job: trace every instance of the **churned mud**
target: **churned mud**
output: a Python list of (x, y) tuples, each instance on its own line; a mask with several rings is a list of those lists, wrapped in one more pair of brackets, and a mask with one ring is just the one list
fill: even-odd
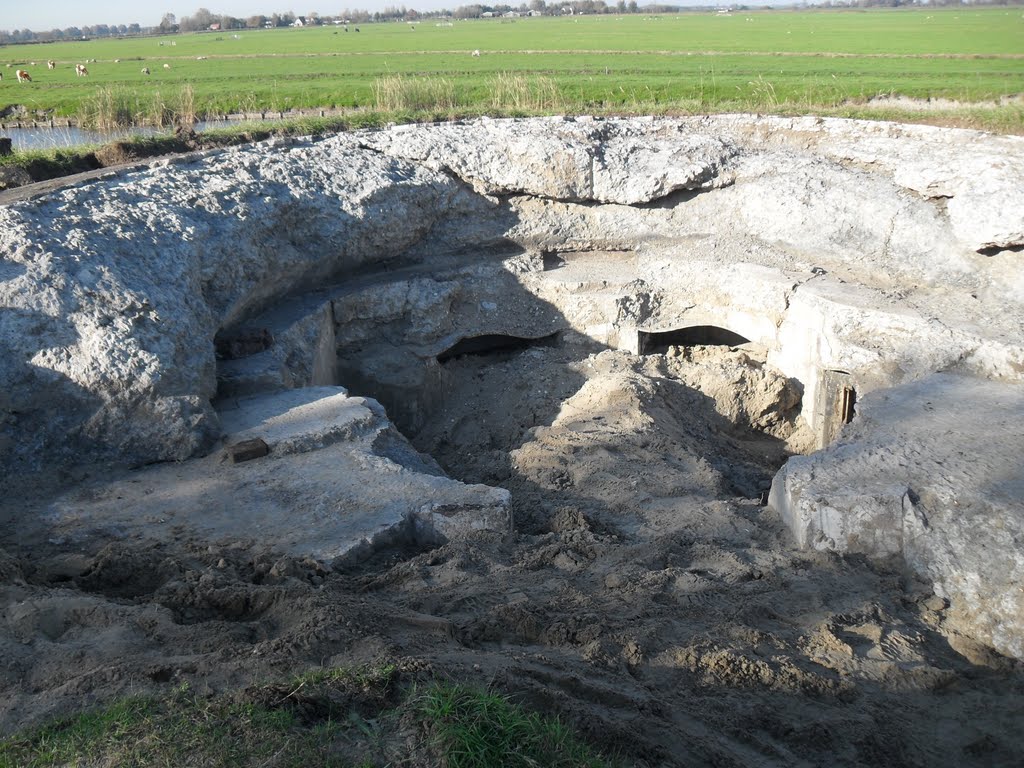
[[(767, 765), (993, 766), (1017, 764), (1024, 751), (1024, 675), (1020, 666), (943, 628), (945, 602), (899, 570), (853, 558), (795, 550), (777, 517), (759, 501), (786, 456), (809, 448), (796, 385), (767, 366), (755, 348), (675, 347), (645, 357), (610, 351), (597, 353), (563, 342), (453, 358), (443, 363), (444, 400), (410, 439), (457, 479), (506, 487), (514, 494), (515, 530), (507, 535), (480, 532), (428, 552), (397, 546), (346, 569), (263, 551), (182, 539), (127, 539), (113, 531), (90, 547), (30, 539), (6, 524), (0, 554), (0, 729), (5, 733), (129, 693), (161, 691), (188, 681), (196, 690), (224, 691), (317, 667), (393, 663), (412, 679), (439, 677), (495, 687), (532, 708), (558, 713), (597, 746), (636, 766)], [(397, 736), (386, 758), (402, 765), (401, 742)]]

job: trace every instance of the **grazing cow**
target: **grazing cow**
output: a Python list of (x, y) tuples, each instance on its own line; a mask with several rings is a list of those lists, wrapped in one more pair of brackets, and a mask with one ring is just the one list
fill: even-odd
[(76, 76), (88, 76), (88, 71), (84, 64), (76, 64), (75, 68)]
[(16, 78), (19, 83), (24, 82), (31, 82), (32, 79), (28, 72), (24, 70), (18, 69), (16, 72)]
[(145, 75), (150, 75), (150, 70), (148, 67), (144, 67), (143, 69), (142, 67), (141, 73)]
[(480, 57), (481, 53), (479, 49), (472, 51), (472, 57)]
[(56, 62), (53, 60), (48, 60), (47, 63), (47, 69), (52, 70), (56, 68)]
[(164, 63), (163, 66), (163, 68), (168, 70), (172, 68), (171, 67), (170, 64), (166, 63)]
[(356, 33), (360, 32), (360, 29), (358, 27), (354, 27)]

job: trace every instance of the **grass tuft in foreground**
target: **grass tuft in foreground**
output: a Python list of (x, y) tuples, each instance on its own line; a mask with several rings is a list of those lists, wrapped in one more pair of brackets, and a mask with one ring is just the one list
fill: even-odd
[(51, 766), (201, 766), (213, 768), (240, 768), (256, 765), (297, 768), (359, 765), (342, 754), (344, 744), (350, 754), (354, 743), (362, 742), (365, 747), (374, 730), (366, 724), (392, 706), (397, 674), (394, 666), (316, 670), (281, 684), (268, 684), (218, 696), (201, 696), (184, 684), (165, 697), (136, 697), (124, 699), (102, 708), (53, 722), (0, 742), (0, 768), (47, 768)]
[(575, 737), (561, 721), (524, 710), (501, 695), (456, 685), (432, 683), (422, 692), (401, 683), (399, 671), (392, 664), (369, 667), (315, 669), (282, 683), (271, 683), (216, 695), (202, 695), (183, 685), (162, 696), (132, 697), (38, 727), (0, 741), (0, 768), (49, 768), (60, 766), (103, 768), (118, 766), (203, 766), (207, 768), (245, 768), (258, 765), (278, 768), (363, 767), (403, 764), (415, 755), (450, 768), (598, 768), (608, 764)]
[(596, 768), (609, 765), (589, 747), (580, 742), (565, 724), (555, 717), (546, 717), (526, 710), (499, 694), (461, 686), (434, 684), (420, 695), (417, 709), (429, 735), (430, 744), (446, 768), (540, 768)]
[(60, 720), (32, 732), (0, 742), (0, 768), (47, 768), (51, 766), (99, 766), (200, 765), (212, 768), (237, 768), (260, 764), (301, 768), (311, 765), (336, 766), (346, 765), (330, 753), (329, 745), (342, 726), (335, 723), (321, 723), (314, 727), (304, 727), (292, 709), (219, 697), (207, 700), (183, 687), (167, 698), (139, 697), (121, 700), (103, 709)]

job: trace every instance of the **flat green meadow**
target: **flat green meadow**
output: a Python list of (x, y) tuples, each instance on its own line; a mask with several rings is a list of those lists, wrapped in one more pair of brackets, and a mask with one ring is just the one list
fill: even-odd
[[(954, 100), (966, 106), (1024, 93), (1024, 10), (1014, 7), (978, 9), (748, 11), (729, 14), (616, 15), (372, 24), (353, 26), (216, 32), (154, 37), (0, 47), (0, 109), (15, 104), (61, 116), (85, 118), (95, 112), (98, 93), (135, 103), (134, 122), (151, 122), (153, 100), (176, 104), (185, 98), (196, 115), (303, 109), (379, 109), (407, 83), (430, 78), (441, 97), (434, 109), (475, 113), (614, 111), (637, 112), (753, 110), (783, 112), (857, 108), (880, 96)], [(515, 76), (519, 95), (509, 101), (497, 80)], [(34, 83), (17, 84), (13, 68), (29, 69)], [(74, 64), (88, 61), (89, 77), (75, 77)], [(1008, 115), (1010, 129), (1022, 120), (1019, 103)], [(55, 71), (45, 68), (48, 58), (59, 62)], [(423, 109), (422, 94), (409, 109)]]

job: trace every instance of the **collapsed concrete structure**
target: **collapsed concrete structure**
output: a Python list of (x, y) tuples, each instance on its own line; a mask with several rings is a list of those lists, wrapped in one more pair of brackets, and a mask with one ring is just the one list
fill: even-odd
[[(747, 345), (802, 391), (803, 448), (820, 452), (790, 460), (773, 482), (770, 503), (782, 513), (800, 545), (902, 560), (952, 603), (970, 633), (1004, 653), (1024, 659), (1024, 505), (1021, 501), (1024, 388), (1024, 187), (1024, 139), (941, 129), (804, 118), (717, 117), (676, 120), (536, 119), (404, 127), (314, 140), (291, 140), (162, 160), (22, 199), (0, 208), (0, 454), (7, 480), (47, 477), (76, 482), (86, 466), (131, 466), (204, 457), (150, 471), (139, 494), (166, 498), (145, 521), (131, 513), (132, 479), (67, 492), (44, 507), (47, 524), (68, 537), (102, 526), (181, 525), (182, 489), (222, 511), (191, 527), (204, 536), (241, 524), (253, 536), (326, 559), (350, 557), (396, 535), (418, 535), (428, 543), (474, 527), (508, 527), (508, 492), (450, 481), (388, 424), (414, 432), (446, 396), (445, 362), (463, 354), (570, 338), (636, 354), (662, 347), (715, 343)], [(223, 468), (220, 447), (262, 439), (268, 457)], [(350, 397), (343, 386), (381, 401)]]

